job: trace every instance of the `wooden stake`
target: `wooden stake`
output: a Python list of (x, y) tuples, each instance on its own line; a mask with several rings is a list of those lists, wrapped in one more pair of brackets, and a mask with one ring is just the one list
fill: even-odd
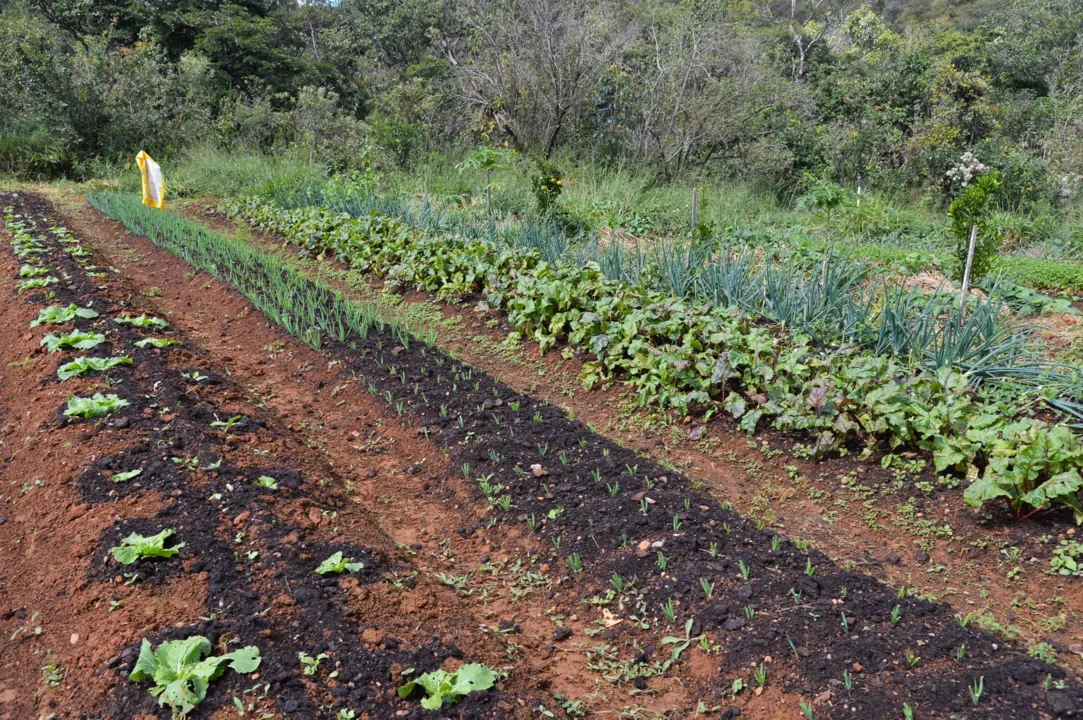
[(691, 225), (694, 232), (697, 223), (697, 210), (698, 188), (693, 188), (692, 194), (691, 217)]
[(492, 204), (491, 185), (492, 187), (491, 178), (491, 169), (487, 169), (487, 206), (488, 216), (491, 220), (492, 216)]
[(960, 306), (965, 308), (965, 302), (968, 290), (970, 277), (978, 230), (977, 224), (974, 224), (971, 231), (967, 256), (965, 267), (960, 300)]

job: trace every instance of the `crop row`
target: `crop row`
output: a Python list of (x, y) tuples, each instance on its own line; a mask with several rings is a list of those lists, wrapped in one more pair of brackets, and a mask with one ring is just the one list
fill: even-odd
[[(110, 275), (91, 265), (90, 255), (65, 228), (53, 225), (46, 233), (20, 196), (2, 211), (14, 253), (23, 262), (16, 291), (46, 305), (29, 326), (51, 330), (40, 342), (48, 352), (69, 354), (56, 373), (62, 385), (86, 374), (115, 392), (70, 395), (63, 413), (68, 422), (104, 422), (122, 412), (125, 423), (112, 425), (145, 433), (144, 440), (113, 455), (95, 459), (75, 483), (88, 503), (106, 502), (156, 489), (171, 499), (154, 517), (120, 519), (101, 535), (102, 561), (94, 563), (90, 577), (103, 580), (122, 574), (129, 586), (206, 568), (211, 577), (205, 604), (209, 611), (198, 626), (179, 626), (149, 635), (127, 653), (132, 659), (126, 678), (113, 688), (114, 716), (144, 716), (152, 699), (175, 719), (202, 710), (210, 691), (219, 707), (234, 693), (233, 702), (243, 717), (275, 698), (282, 709), (306, 717), (330, 717), (330, 711), (319, 710), (298, 681), (286, 687), (294, 676), (327, 680), (344, 674), (366, 686), (370, 677), (387, 676), (392, 664), (431, 665), (455, 650), (434, 646), (386, 653), (362, 649), (357, 624), (344, 621), (348, 607), (303, 600), (338, 595), (337, 580), (348, 575), (369, 583), (383, 574), (373, 551), (346, 544), (303, 541), (313, 559), (300, 559), (281, 539), (290, 533), (305, 536), (303, 530), (273, 515), (271, 503), (303, 497), (320, 505), (338, 505), (335, 495), (311, 494), (300, 473), (281, 465), (259, 469), (234, 465), (216, 446), (238, 432), (250, 433), (262, 421), (223, 412), (205, 397), (220, 380), (195, 369), (183, 371), (166, 368), (169, 349), (184, 344), (164, 319), (145, 314), (108, 314)], [(452, 674), (439, 669), (405, 678), (397, 697), (421, 696), (424, 708), (437, 708), (460, 701), (468, 692), (490, 688), (498, 676), (483, 665), (469, 664)], [(302, 599), (299, 611), (288, 618), (268, 616), (260, 578), (271, 572)], [(358, 717), (347, 701), (376, 716), (393, 716), (386, 698), (368, 698), (363, 690), (337, 695), (338, 719)], [(297, 330), (307, 317), (289, 318), (284, 311), (309, 297), (269, 287), (263, 303), (279, 323)], [(375, 320), (363, 308), (343, 305), (339, 322), (350, 323), (349, 333), (364, 333)], [(258, 643), (223, 651), (207, 638), (235, 636)], [(232, 267), (231, 277), (244, 281), (239, 257), (219, 254), (215, 259)], [(219, 541), (221, 518), (226, 518), (232, 544)], [(273, 680), (253, 686), (249, 675), (258, 669)], [(208, 482), (192, 493), (193, 476), (199, 474)], [(243, 527), (228, 519), (246, 517)]]
[[(893, 592), (871, 578), (839, 568), (802, 541), (785, 539), (737, 515), (696, 488), (688, 479), (635, 456), (560, 414), (421, 344), (375, 332), (366, 339), (328, 340), (322, 352), (391, 407), (403, 422), (453, 453), (465, 480), (475, 482), (486, 534), (497, 548), (501, 537), (515, 546), (542, 544), (535, 554), (563, 576), (589, 604), (625, 614), (646, 634), (684, 626), (684, 634), (662, 637), (662, 659), (637, 644), (637, 659), (621, 659), (615, 645), (587, 641), (588, 661), (603, 669), (608, 682), (645, 688), (649, 678), (665, 674), (693, 645), (711, 656), (724, 653), (723, 671), (739, 673), (731, 692), (768, 681), (765, 656), (793, 667), (801, 681), (777, 666), (770, 670), (772, 683), (781, 669), (783, 687), (804, 693), (800, 682), (821, 684), (843, 677), (846, 703), (835, 708), (849, 717), (848, 702), (885, 702), (898, 710), (902, 700), (875, 684), (849, 676), (854, 664), (889, 672), (920, 712), (940, 702), (959, 710), (980, 705), (995, 717), (1005, 702), (1047, 703), (1060, 698), (1062, 670), (1003, 649), (997, 640), (953, 617), (949, 607), (916, 597), (912, 591)], [(110, 209), (125, 224), (171, 228), (170, 246), (181, 247), (206, 229), (142, 207), (134, 198), (126, 205), (115, 202)], [(441, 577), (447, 585), (469, 593), (473, 580), (470, 575)], [(749, 676), (750, 661), (756, 661), (757, 672)], [(1013, 686), (1008, 676), (1026, 678)]]
[(970, 374), (946, 367), (932, 371), (917, 369), (891, 356), (815, 345), (809, 338), (758, 323), (739, 309), (688, 300), (638, 286), (610, 281), (596, 265), (555, 264), (543, 260), (538, 250), (498, 246), (486, 240), (421, 232), (383, 214), (359, 218), (314, 207), (287, 210), (254, 198), (229, 204), (228, 213), (282, 237), (310, 256), (330, 256), (383, 278), (390, 286), (424, 289), (446, 299), (481, 293), (493, 307), (503, 308), (514, 328), (537, 341), (543, 351), (562, 341), (594, 356), (582, 368), (586, 388), (619, 377), (633, 384), (638, 401), (687, 412), (698, 407), (708, 416), (720, 410), (732, 416), (742, 430), (752, 433), (761, 425), (806, 434), (810, 441), (799, 449), (814, 457), (842, 448), (888, 449), (913, 448), (931, 452), (942, 482), (955, 486), (961, 477), (978, 477), (965, 491), (966, 500), (976, 507), (989, 500), (1002, 499), (1018, 517), (1068, 507), (1083, 522), (1078, 492), (1082, 485), (1083, 448), (1073, 430), (1032, 417), (1017, 417), (1017, 407), (1010, 400), (975, 398)]

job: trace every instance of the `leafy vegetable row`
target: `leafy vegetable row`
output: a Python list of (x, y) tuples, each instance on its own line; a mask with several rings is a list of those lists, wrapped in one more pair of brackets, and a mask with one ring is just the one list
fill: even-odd
[(958, 476), (977, 477), (964, 494), (971, 505), (1002, 497), (1017, 516), (1066, 507), (1083, 523), (1078, 492), (1083, 485), (1079, 470), (1083, 457), (1078, 436), (1068, 428), (1028, 417), (1014, 418), (1015, 409), (1005, 403), (975, 400), (965, 374), (950, 369), (922, 372), (892, 358), (846, 348), (817, 348), (806, 338), (755, 323), (749, 316), (731, 308), (691, 302), (649, 289), (608, 280), (596, 265), (555, 264), (544, 261), (536, 250), (498, 246), (487, 241), (421, 231), (379, 213), (359, 218), (317, 207), (286, 209), (254, 197), (228, 203), (226, 213), (282, 237), (310, 256), (329, 256), (385, 279), (389, 286), (424, 289), (446, 299), (481, 293), (492, 306), (505, 309), (514, 328), (537, 341), (543, 351), (562, 341), (594, 355), (582, 368), (586, 388), (620, 377), (634, 385), (638, 402), (687, 411), (726, 412), (749, 434), (765, 423), (778, 430), (807, 432), (814, 440), (804, 449), (812, 456), (856, 445), (868, 449), (916, 448), (931, 452), (944, 481), (954, 484)]

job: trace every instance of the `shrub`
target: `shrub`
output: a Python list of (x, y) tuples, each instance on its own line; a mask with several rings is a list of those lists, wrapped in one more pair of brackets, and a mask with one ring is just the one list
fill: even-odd
[(995, 262), (1000, 248), (1001, 237), (990, 228), (988, 223), (990, 202), (1002, 185), (1002, 176), (995, 168), (968, 185), (952, 203), (949, 210), (951, 220), (950, 229), (956, 240), (956, 256), (958, 263), (956, 270), (956, 280), (962, 280), (966, 265), (972, 228), (977, 225), (978, 231), (971, 268), (970, 281), (975, 282), (987, 274)]

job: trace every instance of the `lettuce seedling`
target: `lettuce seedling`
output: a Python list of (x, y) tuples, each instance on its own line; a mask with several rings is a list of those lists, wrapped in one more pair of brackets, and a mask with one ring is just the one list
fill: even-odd
[(126, 356), (108, 358), (99, 358), (81, 357), (59, 366), (57, 373), (60, 380), (66, 380), (72, 377), (80, 376), (92, 371), (104, 371), (120, 365), (132, 365), (132, 360)]
[(59, 282), (55, 276), (50, 275), (46, 277), (35, 277), (22, 280), (16, 284), (16, 289), (18, 294), (28, 290), (44, 288), (51, 284), (55, 284)]
[(100, 333), (86, 332), (75, 330), (69, 333), (59, 336), (49, 334), (40, 341), (40, 345), (45, 346), (50, 354), (64, 348), (83, 350), (92, 348), (104, 341), (106, 337)]
[(178, 554), (180, 549), (184, 547), (184, 542), (168, 548), (164, 546), (165, 541), (176, 533), (174, 529), (167, 529), (154, 536), (146, 537), (133, 533), (121, 541), (121, 545), (111, 548), (110, 552), (119, 563), (126, 565), (134, 564), (138, 559), (159, 557), (168, 559)]
[(263, 475), (253, 482), (254, 485), (260, 487), (271, 490), (278, 490), (278, 484), (276, 479), (270, 476)]
[(420, 702), (423, 708), (431, 710), (440, 709), (445, 703), (452, 704), (458, 701), (471, 692), (486, 690), (494, 685), (496, 674), (484, 665), (473, 663), (462, 666), (456, 673), (449, 673), (441, 669), (422, 675), (398, 689), (399, 698), (407, 698), (418, 685), (425, 691), (426, 697)]
[(82, 308), (73, 303), (67, 306), (53, 305), (46, 308), (40, 311), (38, 318), (31, 322), (30, 327), (35, 327), (42, 324), (59, 324), (69, 322), (77, 317), (90, 319), (98, 317), (98, 313), (88, 308)]
[(127, 400), (121, 399), (117, 395), (97, 393), (88, 398), (74, 396), (68, 397), (68, 405), (64, 412), (65, 416), (89, 419), (106, 415), (130, 404)]
[(204, 699), (210, 682), (220, 677), (225, 671), (227, 661), (228, 667), (239, 673), (248, 674), (257, 670), (261, 661), (259, 648), (248, 646), (220, 656), (204, 657), (210, 653), (212, 647), (207, 637), (193, 636), (185, 639), (165, 642), (153, 650), (149, 641), (143, 638), (139, 657), (129, 678), (136, 683), (148, 678), (155, 684), (150, 689), (151, 694), (159, 698), (159, 705), (170, 707), (175, 718), (186, 716)]
[(326, 559), (316, 568), (315, 572), (322, 575), (343, 573), (347, 571), (352, 572), (357, 572), (363, 568), (363, 563), (357, 562), (352, 562), (352, 558), (344, 558), (343, 554), (340, 550)]
[(164, 328), (168, 327), (168, 323), (164, 320), (160, 318), (145, 315), (144, 313), (138, 316), (124, 316), (113, 319), (115, 323), (122, 324), (129, 324), (135, 327), (147, 328), (151, 327), (156, 328)]
[(142, 474), (142, 468), (136, 468), (137, 469), (114, 474), (111, 478), (112, 483), (118, 483), (127, 482)]
[(21, 266), (19, 275), (24, 278), (29, 277), (37, 277), (49, 275), (50, 271), (47, 267), (37, 267), (27, 264)]
[(141, 348), (151, 347), (158, 348), (162, 348), (181, 344), (179, 341), (171, 339), (157, 338), (145, 338), (134, 343), (136, 347)]

